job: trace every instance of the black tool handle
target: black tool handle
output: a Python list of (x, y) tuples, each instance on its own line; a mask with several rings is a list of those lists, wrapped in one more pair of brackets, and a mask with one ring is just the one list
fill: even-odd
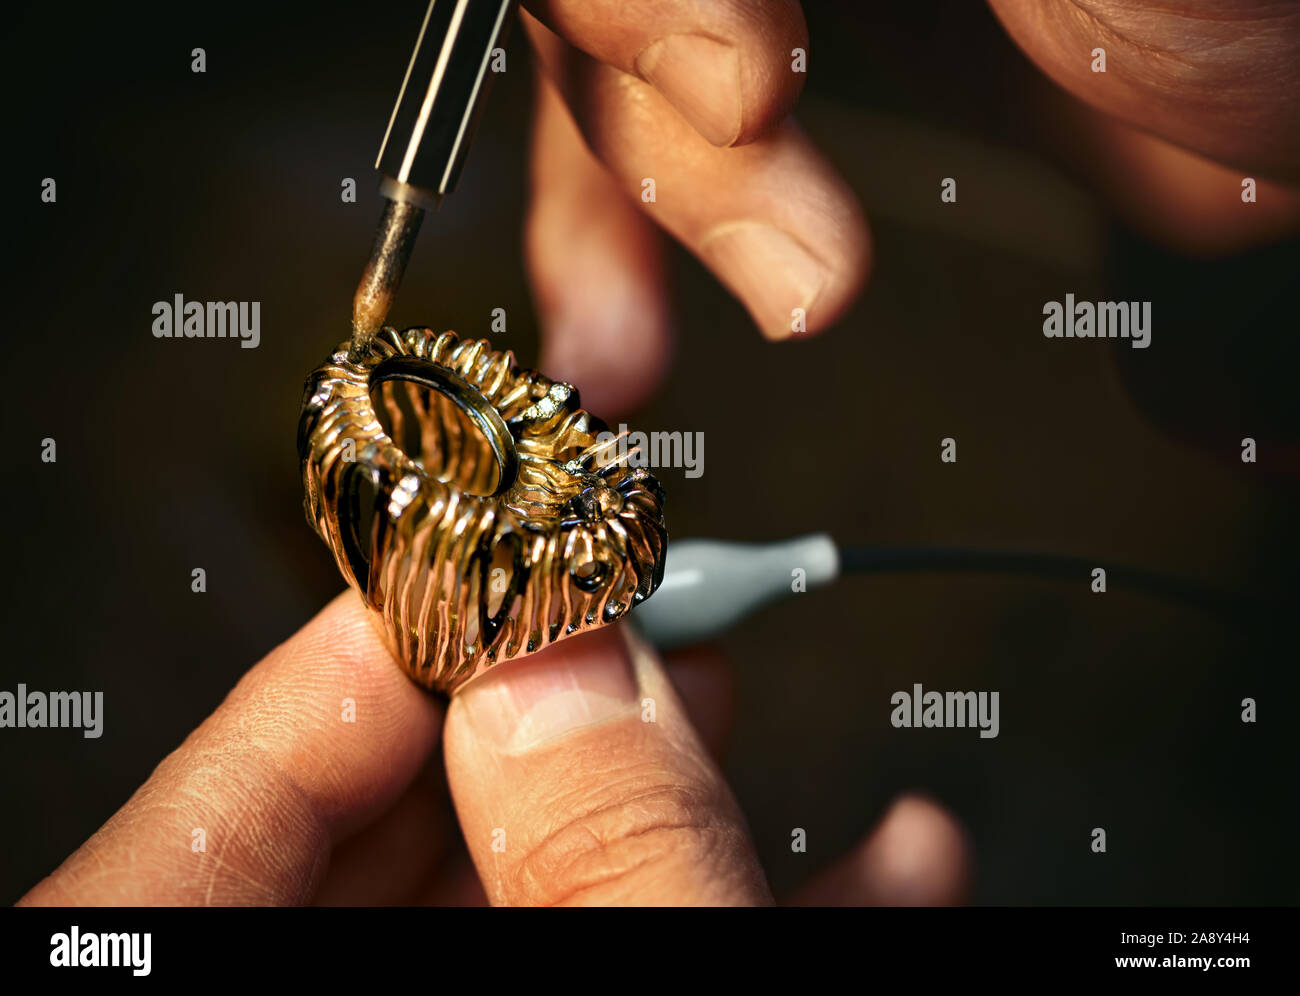
[(387, 179), (415, 190), (386, 183), (385, 195), (405, 200), (419, 200), (422, 195), (434, 204), (456, 185), (492, 75), (493, 52), (502, 42), (517, 0), (431, 0), (425, 19), (375, 165)]

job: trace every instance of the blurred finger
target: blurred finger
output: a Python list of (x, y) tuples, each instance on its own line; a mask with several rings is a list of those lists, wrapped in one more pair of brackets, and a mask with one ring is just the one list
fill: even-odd
[(1238, 171), (1127, 124), (1063, 93), (1055, 99), (1048, 98), (1043, 110), (1043, 125), (1062, 151), (1098, 187), (1126, 221), (1152, 239), (1183, 254), (1207, 257), (1227, 255), (1290, 238), (1300, 231), (1300, 189), (1258, 177), (1245, 177)]
[(895, 802), (872, 833), (846, 856), (818, 874), (797, 892), (791, 904), (807, 906), (926, 906), (959, 904), (968, 900), (971, 874), (970, 846), (965, 831), (946, 809), (923, 797), (908, 794)]
[(555, 89), (539, 76), (532, 150), (532, 194), (525, 232), (526, 262), (544, 332), (540, 369), (579, 388), (584, 406), (608, 419), (639, 406), (658, 385), (670, 365), (672, 331), (658, 232), (587, 149)]

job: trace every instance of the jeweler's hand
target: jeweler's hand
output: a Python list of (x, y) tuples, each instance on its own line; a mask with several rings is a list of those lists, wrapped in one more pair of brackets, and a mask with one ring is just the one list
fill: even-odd
[(761, 332), (772, 340), (821, 331), (845, 312), (864, 282), (870, 259), (870, 236), (854, 194), (788, 116), (806, 77), (808, 37), (797, 0), (704, 3), (699, 0), (535, 0), (520, 17), (541, 65), (532, 156), (533, 197), (526, 234), (528, 263), (546, 336), (539, 368), (579, 386), (586, 407), (607, 416), (636, 405), (656, 386), (669, 362), (671, 327), (656, 223), (694, 252), (743, 303)]
[[(249, 672), (215, 713), (157, 768), (148, 781), (102, 829), (23, 899), (26, 904), (89, 905), (341, 903), (363, 905), (434, 903), (557, 904), (759, 904), (772, 900), (741, 815), (712, 755), (726, 734), (728, 691), (725, 668), (708, 652), (695, 651), (663, 666), (649, 649), (625, 642), (620, 625), (573, 638), (532, 657), (500, 665), (454, 698), (449, 708), (411, 683), (391, 659), (354, 593), (348, 591)], [(893, 806), (873, 834), (794, 897), (794, 901), (827, 904), (955, 902), (964, 898), (968, 872), (965, 837), (949, 815), (928, 801), (908, 796)], [(446, 805), (444, 765), (455, 808)]]
[[(796, 0), (526, 0), (522, 21), (542, 65), (532, 159), (534, 189), (527, 234), (528, 262), (546, 335), (540, 369), (579, 385), (588, 408), (609, 417), (637, 404), (655, 387), (669, 362), (671, 327), (655, 222), (697, 255), (743, 303), (762, 332), (772, 340), (818, 332), (842, 315), (864, 283), (871, 260), (870, 236), (854, 195), (788, 116), (806, 77), (809, 38)], [(1045, 73), (1071, 93), (1054, 104), (1044, 126), (1062, 131), (1075, 163), (1136, 227), (1181, 251), (1212, 254), (1237, 250), (1294, 232), (1300, 218), (1300, 6), (1265, 0), (1191, 0), (1175, 5), (1140, 0), (990, 0), (1012, 38)], [(1240, 211), (1243, 174), (1259, 181), (1258, 203)], [(1106, 72), (1093, 70), (1097, 47), (1106, 49)], [(803, 309), (803, 332), (795, 333), (794, 309)]]

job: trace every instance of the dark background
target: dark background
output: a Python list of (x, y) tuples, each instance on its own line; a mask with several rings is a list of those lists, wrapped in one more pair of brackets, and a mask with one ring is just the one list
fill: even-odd
[[(680, 350), (667, 385), (629, 425), (706, 434), (704, 477), (663, 470), (672, 535), (763, 540), (822, 530), (857, 544), (937, 543), (1052, 551), (1147, 567), (1276, 601), (1241, 627), (1122, 587), (1095, 596), (1086, 584), (961, 575), (853, 578), (769, 610), (725, 641), (737, 664), (740, 703), (728, 769), (778, 893), (853, 844), (900, 790), (924, 789), (949, 806), (970, 830), (977, 862), (974, 900), (984, 903), (1292, 903), (1297, 895), (1294, 631), (1289, 603), (1300, 540), (1290, 468), (1277, 455), (1297, 438), (1294, 242), (1211, 263), (1183, 260), (1128, 233), (1073, 175), (1070, 147), (1043, 139), (1034, 95), (1050, 89), (981, 4), (921, 2), (859, 12), (860, 4), (808, 4), (812, 43), (803, 120), (862, 196), (875, 233), (877, 267), (867, 294), (838, 328), (815, 340), (772, 347), (695, 260), (673, 249)], [(72, 12), (42, 4), (6, 13), (8, 378), (3, 395), (8, 563), (0, 689), (103, 690), (107, 720), (99, 741), (70, 730), (0, 730), (0, 900), (13, 901), (92, 833), (264, 652), (294, 631), (342, 585), (325, 548), (304, 522), (294, 437), (303, 377), (347, 332), (350, 298), (378, 216), (372, 161), (424, 9), (423, 0), (368, 4), (165, 4)], [(491, 309), (507, 308), (510, 332), (493, 342), (534, 364), (538, 337), (520, 257), (531, 69), (518, 31), (457, 192), (427, 224), (392, 320), (487, 336)], [(1082, 299), (1152, 300), (1153, 346), (1043, 339), (1041, 306), (1072, 291)], [(1002, 735), (892, 729), (888, 696), (912, 686), (1000, 691)], [(178, 293), (195, 300), (261, 300), (262, 345), (152, 338), (150, 305)], [(790, 403), (760, 423), (747, 400), (776, 390)], [(959, 176), (959, 204), (939, 204), (941, 177)], [(1240, 464), (1239, 439), (1260, 439), (1260, 463)], [(939, 439), (957, 438), (959, 463), (940, 464)], [(1259, 724), (1240, 723), (1242, 697), (1259, 700)], [(341, 178), (358, 179), (358, 204), (340, 203)], [(58, 204), (38, 200), (43, 176), (58, 179)], [(1090, 829), (1107, 828), (1109, 853), (1090, 852)], [(808, 830), (809, 854), (789, 852), (794, 826)], [(207, 74), (190, 73), (192, 47), (207, 49)], [(57, 439), (58, 463), (40, 463), (43, 437)], [(195, 566), (208, 570), (207, 594), (189, 590)]]

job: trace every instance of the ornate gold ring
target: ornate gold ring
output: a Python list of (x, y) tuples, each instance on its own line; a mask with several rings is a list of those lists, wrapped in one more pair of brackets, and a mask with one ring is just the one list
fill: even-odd
[(486, 340), (461, 342), (454, 333), (385, 328), (354, 361), (346, 341), (308, 378), (298, 437), (308, 520), (333, 553), (340, 571), (375, 613), (390, 647), (416, 682), (450, 694), (499, 661), (532, 653), (564, 637), (614, 621), (653, 592), (662, 578), (666, 541), (662, 491), (654, 476), (610, 456), (617, 448), (604, 423), (581, 408), (576, 388), (515, 366), (513, 353), (493, 351)]

